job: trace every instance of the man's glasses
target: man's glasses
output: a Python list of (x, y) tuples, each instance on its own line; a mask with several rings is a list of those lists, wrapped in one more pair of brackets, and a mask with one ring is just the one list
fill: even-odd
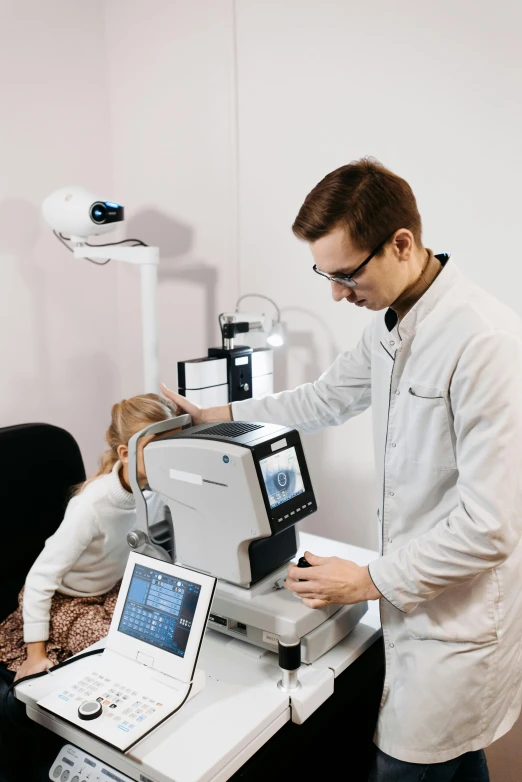
[(334, 282), (348, 288), (356, 287), (357, 283), (353, 278), (363, 267), (367, 265), (374, 256), (380, 251), (393, 235), (394, 232), (378, 245), (362, 263), (352, 272), (346, 275), (342, 274), (331, 276), (324, 272), (318, 269), (317, 265), (313, 264), (313, 271), (319, 275), (327, 279), (331, 282)]

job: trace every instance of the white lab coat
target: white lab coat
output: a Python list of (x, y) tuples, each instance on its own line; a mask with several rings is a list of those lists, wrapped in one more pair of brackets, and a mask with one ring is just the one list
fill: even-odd
[(306, 431), (342, 423), (372, 405), (376, 464), (382, 490), (378, 515), (382, 533), (382, 556), (369, 565), (372, 579), (385, 598), (380, 601), (386, 659), (386, 677), (375, 741), (385, 753), (407, 762), (436, 763), (485, 747), (510, 729), (521, 710), (522, 586), (522, 322), (510, 309), (462, 276), (450, 260), (427, 291), (391, 332), (385, 323), (393, 313), (376, 315), (354, 350), (341, 354), (319, 380), (273, 396), (233, 404), (233, 419), (282, 423)]

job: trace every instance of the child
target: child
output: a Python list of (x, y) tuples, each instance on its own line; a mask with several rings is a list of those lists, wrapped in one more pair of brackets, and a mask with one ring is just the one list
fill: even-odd
[[(31, 568), (19, 597), (19, 608), (0, 625), (0, 662), (16, 673), (16, 678), (42, 671), (78, 652), (107, 635), (128, 556), (127, 534), (136, 527), (135, 501), (129, 484), (128, 463), (128, 444), (131, 437), (149, 424), (167, 419), (175, 414), (172, 404), (155, 394), (143, 394), (113, 405), (111, 424), (105, 435), (109, 449), (102, 455), (99, 469), (95, 476), (75, 489), (60, 527), (46, 542), (44, 549)], [(159, 520), (162, 507), (161, 496), (145, 492), (151, 522)], [(147, 485), (142, 448), (154, 438), (148, 435), (140, 440), (138, 448), (138, 480), (141, 487)]]

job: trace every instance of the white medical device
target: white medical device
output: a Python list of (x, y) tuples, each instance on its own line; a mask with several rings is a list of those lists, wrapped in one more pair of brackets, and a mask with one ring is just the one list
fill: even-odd
[(176, 711), (204, 687), (204, 673), (196, 668), (202, 639), (206, 626), (215, 589), (216, 578), (132, 552), (127, 564), (104, 651), (93, 659), (93, 670), (79, 677), (72, 664), (70, 677), (58, 689), (37, 701), (39, 706), (123, 752), (127, 751)]
[[(273, 393), (274, 353), (272, 348), (280, 346), (284, 343), (284, 335), (282, 326), (280, 309), (272, 299), (261, 294), (245, 294), (238, 298), (234, 313), (220, 313), (219, 323), (222, 340), (222, 347), (210, 348), (206, 357), (178, 362), (178, 390), (180, 394), (198, 405), (205, 406), (221, 405), (254, 397), (259, 398)], [(276, 311), (275, 319), (269, 318), (263, 313), (251, 313), (239, 312), (239, 305), (246, 298), (257, 298), (268, 301)], [(264, 335), (265, 344), (250, 347), (243, 344), (235, 344), (236, 339), (247, 334), (250, 342), (253, 334), (257, 336)]]
[(159, 393), (159, 362), (157, 308), (157, 268), (159, 264), (159, 248), (138, 242), (131, 246), (124, 246), (124, 241), (102, 245), (94, 245), (87, 242), (89, 236), (102, 234), (112, 230), (124, 221), (124, 207), (117, 203), (100, 198), (80, 186), (68, 186), (55, 191), (42, 202), (42, 214), (59, 239), (73, 252), (76, 258), (90, 260), (96, 262), (112, 260), (139, 265), (141, 286), (142, 349), (144, 378), (144, 392)]
[[(353, 629), (367, 609), (367, 602), (351, 606), (330, 606), (311, 610), (283, 586), (288, 564), (296, 554), (298, 546), (296, 524), (317, 510), (317, 505), (299, 433), (287, 427), (260, 423), (236, 422), (190, 426), (190, 416), (185, 415), (146, 427), (129, 442), (129, 476), (136, 501), (139, 532), (129, 535), (130, 545), (169, 560), (211, 574), (219, 579), (209, 623), (215, 630), (276, 652), (279, 637), (291, 635), (301, 639), (302, 662), (312, 662), (331, 648)], [(148, 488), (162, 495), (169, 508), (172, 527), (167, 538), (173, 539), (173, 545), (165, 546), (148, 526), (147, 506), (137, 480), (136, 454), (138, 439), (147, 434), (158, 435), (143, 449)], [(185, 427), (173, 433), (173, 428)]]
[(92, 235), (99, 235), (115, 229), (113, 224), (124, 221), (124, 208), (117, 203), (103, 199), (78, 186), (69, 186), (58, 190), (46, 197), (42, 204), (42, 214), (51, 227), (59, 233), (67, 233), (72, 241), (86, 239)]

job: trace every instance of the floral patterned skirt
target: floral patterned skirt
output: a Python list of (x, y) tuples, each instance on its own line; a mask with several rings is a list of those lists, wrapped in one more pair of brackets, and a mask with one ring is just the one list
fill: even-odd
[[(46, 656), (55, 664), (61, 662), (84, 649), (107, 635), (116, 604), (121, 580), (108, 592), (99, 596), (81, 598), (55, 593), (51, 605), (49, 638), (46, 642)], [(10, 671), (17, 671), (26, 658), (26, 648), (23, 638), (23, 617), (22, 610), (24, 588), (18, 596), (18, 608), (0, 624), (0, 660)]]

